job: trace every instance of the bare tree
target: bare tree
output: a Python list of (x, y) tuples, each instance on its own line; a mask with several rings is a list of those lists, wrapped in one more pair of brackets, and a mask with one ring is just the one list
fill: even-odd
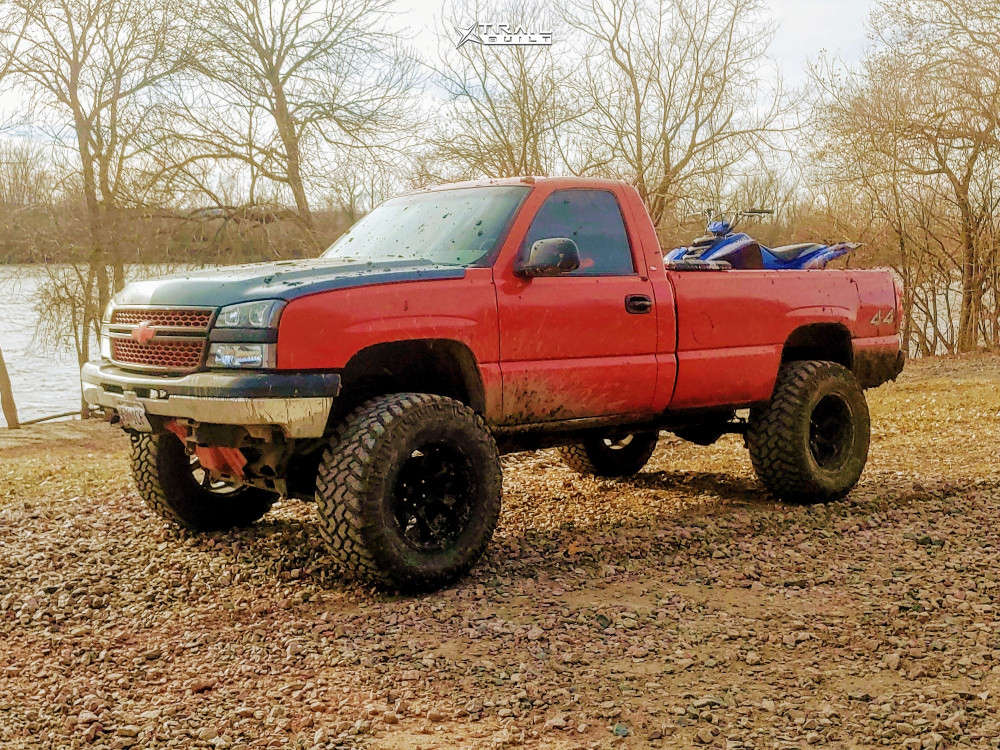
[(406, 174), (397, 169), (390, 168), (383, 164), (363, 158), (347, 159), (334, 175), (334, 182), (328, 196), (327, 211), (342, 213), (345, 224), (341, 229), (348, 227), (377, 205), (398, 193), (405, 184)]
[(373, 153), (393, 142), (405, 122), (407, 95), (414, 78), (414, 66), (385, 29), (387, 0), (209, 0), (197, 7), (205, 38), (197, 67), (198, 81), (187, 80), (176, 91), (178, 121), (171, 121), (163, 141), (161, 171), (191, 188), (202, 189), (207, 185), (197, 166), (201, 161), (216, 167), (228, 161), (244, 167), (244, 186), (251, 199), (264, 183), (289, 191), (298, 219), (310, 234), (315, 229), (309, 195), (317, 182), (327, 182), (330, 162), (340, 153), (361, 150)]
[[(914, 269), (915, 264), (942, 270), (937, 289), (923, 291), (925, 315), (935, 316), (951, 305), (951, 298), (941, 301), (936, 295), (952, 292), (951, 278), (959, 278), (957, 331), (953, 342), (945, 339), (944, 348), (967, 352), (976, 348), (990, 315), (983, 312), (997, 263), (997, 239), (992, 220), (997, 205), (993, 189), (1000, 152), (997, 105), (1000, 100), (1000, 69), (991, 78), (984, 74), (984, 57), (1000, 54), (983, 49), (978, 28), (956, 8), (984, 9), (986, 0), (950, 0), (934, 3), (887, 0), (875, 16), (875, 35), (881, 42), (858, 69), (819, 68), (814, 76), (822, 95), (815, 112), (825, 138), (821, 156), (836, 178), (865, 192), (894, 229), (904, 280), (926, 279), (926, 268)], [(935, 338), (950, 327), (933, 318)], [(993, 0), (994, 19), (1000, 5)], [(922, 304), (916, 295), (907, 302)]]
[(758, 77), (771, 36), (771, 29), (760, 20), (760, 0), (580, 0), (568, 6), (564, 16), (585, 36), (587, 54), (578, 94), (589, 106), (589, 113), (581, 121), (586, 138), (581, 156), (592, 171), (611, 173), (634, 183), (658, 227), (671, 214), (680, 199), (706, 178), (731, 169), (759, 149), (782, 113), (780, 90), (763, 91)]
[(19, 428), (20, 424), (7, 369), (3, 356), (2, 349), (0, 349), (0, 411), (1, 409), (8, 427), (13, 430)]
[(109, 228), (117, 210), (128, 202), (132, 177), (130, 167), (147, 153), (143, 138), (147, 115), (156, 104), (155, 90), (186, 64), (183, 46), (175, 44), (183, 35), (184, 24), (167, 4), (154, 0), (9, 0), (0, 9), (0, 58), (8, 61), (6, 80), (37, 100), (40, 110), (51, 117), (52, 132), (71, 155), (70, 166), (78, 171), (89, 236), (89, 259), (75, 301), (74, 315), (60, 319), (74, 330), (69, 334), (78, 342), (77, 355), (81, 363), (89, 359), (89, 334), (112, 293), (125, 283), (124, 260)]
[[(534, 0), (514, 0), (490, 5), (487, 14), (478, 0), (458, 0), (446, 6), (438, 36), (438, 60), (432, 65), (434, 82), (443, 88), (448, 104), (436, 119), (437, 126), (427, 140), (430, 151), (421, 167), (424, 181), (461, 178), (496, 177), (551, 173), (561, 161), (560, 156), (566, 138), (565, 126), (579, 116), (581, 109), (569, 90), (570, 61), (547, 46), (487, 46), (480, 43), (478, 29), (458, 47), (460, 32), (486, 21), (508, 24), (512, 28), (550, 32), (558, 24), (559, 17)], [(560, 49), (566, 50), (568, 40), (559, 37)]]
[(876, 30), (890, 53), (904, 56), (919, 80), (927, 84), (916, 91), (925, 110), (932, 106), (938, 129), (934, 155), (958, 213), (958, 230), (961, 253), (961, 309), (958, 330), (958, 349), (965, 352), (976, 348), (982, 336), (996, 345), (1000, 339), (988, 336), (988, 322), (1000, 319), (1000, 301), (995, 283), (1000, 245), (994, 222), (997, 208), (995, 188), (1000, 154), (1000, 7), (998, 0), (918, 0), (911, 2), (886, 0), (881, 4), (886, 23)]
[(908, 45), (914, 45), (920, 56), (921, 73), (947, 82), (954, 95), (952, 106), (960, 107), (973, 117), (991, 121), (994, 133), (992, 140), (996, 145), (996, 131), (1000, 126), (1000, 1), (988, 0), (884, 0), (880, 5), (882, 19), (875, 27), (876, 34), (887, 48), (903, 50)]
[(61, 136), (61, 123), (70, 124), (72, 157), (80, 172), (95, 270), (102, 304), (112, 288), (120, 288), (124, 278), (120, 258), (115, 258), (113, 284), (106, 284), (104, 266), (108, 240), (105, 230), (108, 212), (124, 202), (128, 163), (140, 153), (139, 138), (150, 101), (148, 94), (185, 64), (183, 56), (175, 53), (171, 44), (183, 32), (169, 6), (156, 0), (8, 0), (0, 17), (0, 54), (9, 58), (8, 78), (38, 99), (40, 105), (56, 118), (56, 135)]
[(0, 210), (8, 212), (22, 211), (35, 207), (48, 205), (53, 198), (56, 190), (55, 179), (46, 150), (38, 144), (30, 141), (9, 139), (0, 141)]

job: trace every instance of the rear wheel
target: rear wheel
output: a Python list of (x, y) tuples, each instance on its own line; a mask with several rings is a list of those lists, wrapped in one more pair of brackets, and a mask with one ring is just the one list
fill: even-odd
[(578, 444), (562, 447), (558, 450), (565, 464), (579, 473), (607, 477), (631, 476), (641, 470), (649, 460), (657, 445), (659, 433), (655, 430), (589, 438)]
[(828, 501), (842, 498), (856, 485), (866, 464), (870, 438), (870, 419), (864, 393), (853, 374), (842, 365), (825, 361), (801, 361), (786, 364), (780, 372), (772, 399), (766, 406), (751, 410), (747, 441), (753, 465), (760, 480), (778, 497), (791, 502), (808, 503)]
[(371, 399), (347, 417), (320, 462), (315, 490), (322, 537), (345, 569), (363, 579), (398, 589), (426, 589), (441, 586), (461, 576), (482, 556), (498, 522), (501, 498), (501, 470), (495, 441), (480, 416), (454, 399), (428, 394), (404, 393)]
[(187, 455), (180, 440), (172, 434), (131, 434), (131, 463), (133, 476), (140, 494), (151, 509), (165, 519), (194, 530), (218, 530), (250, 524), (262, 517), (278, 498), (276, 494), (252, 487), (239, 487), (213, 479), (209, 473), (201, 467), (196, 457)]

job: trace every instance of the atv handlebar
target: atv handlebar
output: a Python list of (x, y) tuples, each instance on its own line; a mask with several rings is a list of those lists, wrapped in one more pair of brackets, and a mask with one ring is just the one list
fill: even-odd
[(775, 212), (771, 209), (760, 209), (758, 208), (735, 211), (727, 213), (717, 208), (713, 209), (704, 209), (696, 215), (704, 216), (706, 220), (706, 225), (709, 226), (717, 222), (723, 222), (729, 227), (729, 231), (733, 231), (738, 225), (741, 219), (748, 218), (760, 218), (764, 216), (772, 216)]

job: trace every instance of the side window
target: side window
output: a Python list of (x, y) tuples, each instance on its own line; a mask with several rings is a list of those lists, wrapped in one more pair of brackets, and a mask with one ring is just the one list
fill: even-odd
[(612, 193), (602, 190), (564, 190), (555, 192), (546, 199), (533, 220), (521, 249), (521, 257), (526, 259), (533, 243), (540, 239), (564, 237), (574, 240), (580, 249), (581, 265), (571, 276), (628, 275), (636, 273), (620, 209)]

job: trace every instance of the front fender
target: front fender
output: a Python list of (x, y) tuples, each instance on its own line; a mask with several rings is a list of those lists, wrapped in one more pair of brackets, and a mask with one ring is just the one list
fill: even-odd
[(283, 311), (278, 332), (278, 368), (295, 370), (340, 369), (358, 352), (380, 344), (419, 339), (447, 339), (457, 341), (466, 346), (480, 363), (496, 363), (499, 355), (496, 297), (492, 283), (492, 269), (468, 269), (465, 278), (389, 284), (333, 291), (292, 300)]

